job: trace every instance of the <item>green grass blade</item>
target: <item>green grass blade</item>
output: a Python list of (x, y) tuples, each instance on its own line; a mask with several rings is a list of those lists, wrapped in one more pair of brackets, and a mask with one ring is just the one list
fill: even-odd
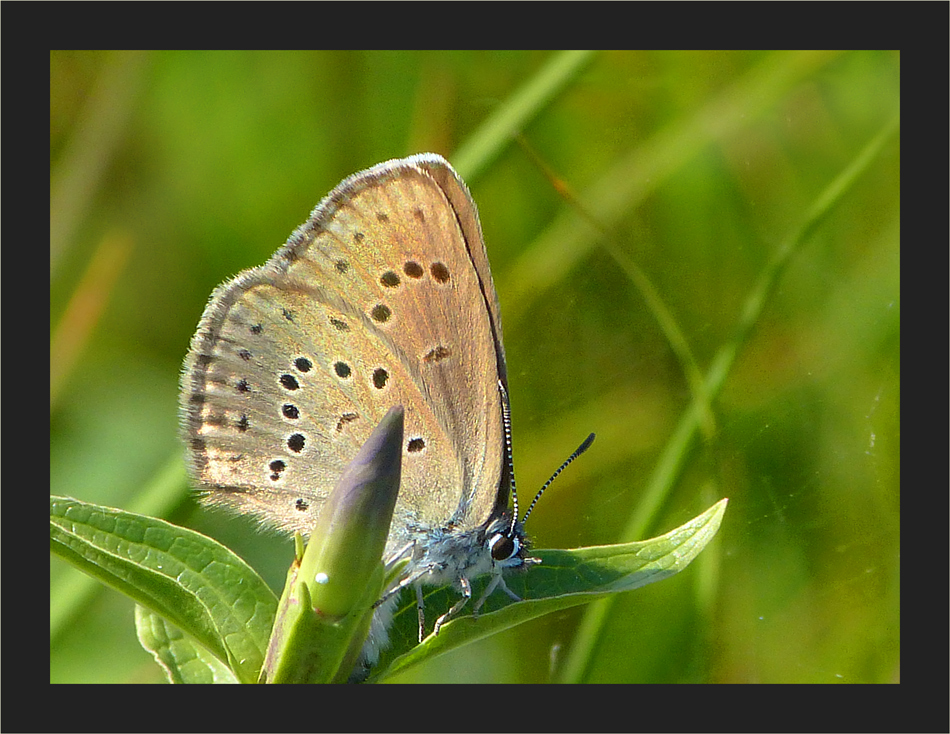
[(563, 51), (554, 55), (545, 66), (499, 107), (451, 157), (453, 165), (469, 184), (496, 158), (507, 144), (566, 87), (593, 58), (594, 51)]
[[(791, 258), (798, 253), (808, 238), (874, 162), (886, 143), (896, 135), (900, 128), (898, 116), (885, 126), (854, 159), (816, 198), (797, 229), (787, 236), (766, 265), (742, 308), (733, 339), (721, 347), (715, 356), (705, 377), (706, 394), (712, 398), (718, 395), (740, 351), (760, 317)], [(629, 539), (644, 534), (651, 525), (674, 484), (687, 458), (690, 446), (700, 427), (702, 411), (694, 401), (687, 409), (666, 445), (639, 504), (622, 537)], [(591, 655), (609, 612), (613, 600), (605, 599), (587, 609), (565, 666), (563, 680), (576, 682), (585, 679)]]

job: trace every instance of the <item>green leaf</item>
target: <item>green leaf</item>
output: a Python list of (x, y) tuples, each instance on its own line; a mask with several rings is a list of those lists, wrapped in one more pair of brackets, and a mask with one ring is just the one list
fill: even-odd
[[(145, 609), (136, 609), (136, 624), (141, 645), (153, 654), (172, 682), (255, 682), (258, 678), (278, 601), (257, 574), (227, 549), (206, 537), (159, 520), (63, 498), (51, 497), (51, 551), (139, 602)], [(664, 579), (684, 569), (717, 533), (728, 500), (723, 499), (689, 522), (662, 536), (647, 541), (569, 550), (542, 550), (532, 554), (542, 562), (508, 578), (507, 585), (524, 600), (515, 603), (499, 592), (487, 599), (477, 619), (471, 612), (445, 623), (438, 637), (431, 635), (420, 644), (415, 644), (416, 612), (413, 595), (407, 594), (395, 616), (392, 647), (386, 651), (369, 680), (380, 680), (432, 657), (554, 611), (579, 605)], [(448, 608), (458, 596), (453, 588), (443, 588), (428, 593), (425, 598), (429, 610)], [(473, 596), (478, 598), (486, 582), (482, 579), (474, 585)]]
[(163, 521), (124, 511), (81, 502), (75, 499), (50, 496), (50, 551), (131, 598), (175, 625), (228, 665), (241, 682), (256, 682), (262, 664), (277, 605), (276, 597), (254, 570), (228, 549), (208, 537)]
[[(722, 499), (696, 518), (662, 536), (649, 540), (609, 546), (597, 546), (571, 550), (541, 550), (531, 553), (542, 562), (523, 573), (506, 576), (506, 584), (524, 601), (514, 602), (498, 591), (487, 599), (480, 615), (461, 615), (446, 623), (437, 637), (430, 634), (421, 644), (415, 644), (416, 609), (414, 596), (406, 593), (395, 616), (391, 648), (385, 652), (369, 680), (378, 680), (409, 668), (430, 658), (546, 614), (645, 586), (681, 572), (717, 534), (728, 501)], [(458, 597), (458, 591), (445, 587), (425, 595), (426, 607), (432, 610), (447, 609)], [(478, 599), (485, 585), (483, 578), (480, 583), (473, 584), (473, 599)]]
[(135, 608), (135, 621), (138, 638), (144, 649), (152, 653), (156, 661), (164, 671), (170, 683), (190, 683), (203, 684), (239, 682), (232, 671), (205, 648), (196, 643), (179, 629), (155, 613), (137, 604)]

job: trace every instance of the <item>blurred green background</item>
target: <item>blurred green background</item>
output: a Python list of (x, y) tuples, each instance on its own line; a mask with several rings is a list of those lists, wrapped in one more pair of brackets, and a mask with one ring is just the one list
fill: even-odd
[[(777, 248), (798, 228), (821, 193), (900, 112), (898, 52), (605, 52), (588, 55), (536, 52), (115, 53), (53, 51), (50, 60), (51, 250), (51, 493), (163, 516), (221, 539), (256, 567), (279, 594), (293, 543), (257, 532), (250, 523), (198, 509), (189, 497), (176, 430), (179, 368), (212, 287), (239, 271), (264, 262), (341, 178), (380, 161), (422, 151), (441, 152), (460, 169), (479, 207), (501, 305), (508, 358), (518, 485), (528, 497), (589, 432), (599, 434), (594, 446), (549, 489), (527, 526), (538, 547), (573, 547), (618, 542), (633, 517), (648, 538), (677, 526), (725, 495), (731, 500), (718, 538), (684, 574), (618, 598), (592, 638), (578, 635), (586, 608), (569, 609), (451, 653), (406, 674), (399, 680), (541, 682), (561, 679), (571, 662), (589, 682), (896, 682), (900, 681), (899, 133), (892, 135), (781, 274), (714, 403), (713, 423), (678, 456), (683, 462), (650, 511), (644, 511), (644, 491), (692, 398), (683, 368), (630, 270), (639, 267), (673, 316), (702, 372), (732, 339), (745, 302)], [(163, 676), (135, 639), (132, 602), (51, 560), (50, 682), (158, 682)]]

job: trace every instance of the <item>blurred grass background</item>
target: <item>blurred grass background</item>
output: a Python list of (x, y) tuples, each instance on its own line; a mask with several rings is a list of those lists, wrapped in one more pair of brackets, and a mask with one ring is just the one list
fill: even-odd
[[(176, 427), (178, 370), (207, 297), (218, 282), (265, 260), (341, 178), (377, 162), (421, 151), (441, 152), (461, 170), (478, 204), (501, 306), (508, 359), (519, 486), (528, 498), (590, 430), (599, 434), (594, 446), (546, 494), (527, 527), (539, 548), (616, 543), (635, 516), (647, 538), (668, 531), (727, 495), (731, 501), (717, 540), (686, 573), (619, 598), (591, 636), (579, 635), (585, 608), (567, 610), (434, 660), (401, 680), (531, 682), (571, 679), (595, 682), (896, 682), (900, 680), (899, 135), (892, 136), (784, 270), (713, 405), (712, 420), (652, 510), (643, 512), (644, 489), (692, 398), (682, 364), (626, 265), (640, 268), (674, 318), (702, 373), (734, 334), (741, 310), (767, 263), (826, 188), (900, 112), (898, 52), (604, 52), (585, 56), (543, 52), (53, 52), (50, 57), (51, 253), (51, 493), (162, 516), (214, 536), (248, 559), (279, 593), (293, 544), (257, 533), (249, 523), (198, 509), (188, 495)], [(132, 602), (51, 560), (50, 682), (141, 682), (162, 680), (160, 671), (135, 640)], [(593, 227), (536, 163), (536, 154), (606, 234)], [(508, 137), (514, 124), (531, 152)]]

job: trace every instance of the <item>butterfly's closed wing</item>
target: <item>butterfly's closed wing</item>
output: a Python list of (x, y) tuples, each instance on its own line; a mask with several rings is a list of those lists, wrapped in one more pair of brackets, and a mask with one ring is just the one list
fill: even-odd
[(390, 547), (402, 542), (400, 528), (454, 524), (463, 529), (484, 524), (498, 502), (504, 457), (498, 379), (505, 377), (497, 303), (474, 206), (464, 185), (440, 156), (425, 155), (382, 164), (345, 180), (316, 208), (310, 218), (264, 266), (246, 271), (214, 292), (194, 338), (183, 376), (183, 431), (189, 446), (191, 471), (211, 504), (226, 506), (284, 530), (308, 533), (324, 497), (388, 408), (401, 403), (407, 412), (401, 487)]

